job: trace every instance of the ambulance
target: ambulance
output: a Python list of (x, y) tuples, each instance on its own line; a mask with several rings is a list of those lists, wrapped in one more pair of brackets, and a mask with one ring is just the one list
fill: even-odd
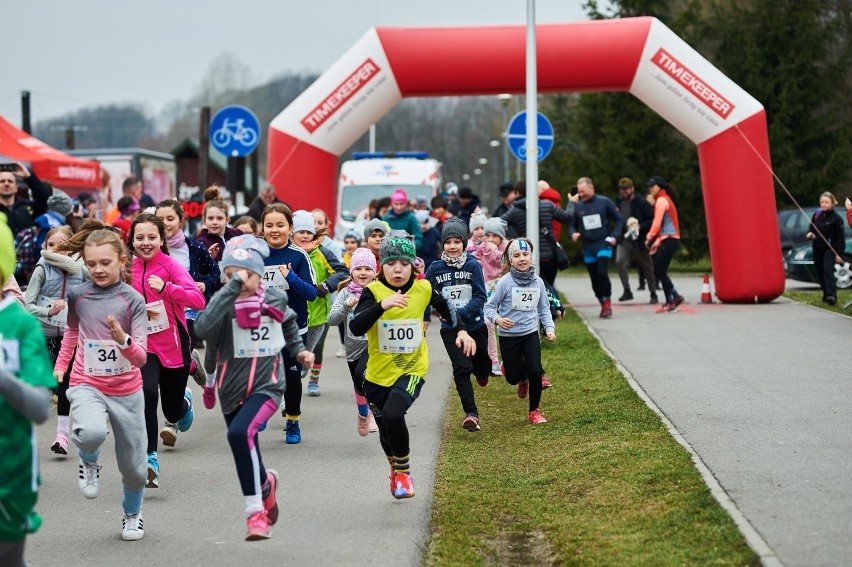
[(368, 205), (372, 200), (390, 196), (397, 189), (402, 188), (406, 193), (411, 201), (424, 196), (428, 202), (442, 190), (441, 162), (429, 158), (427, 152), (354, 152), (353, 159), (343, 162), (340, 172), (337, 196), (337, 215), (334, 232), (337, 239), (342, 240), (345, 233), (352, 229), (362, 227), (368, 219)]

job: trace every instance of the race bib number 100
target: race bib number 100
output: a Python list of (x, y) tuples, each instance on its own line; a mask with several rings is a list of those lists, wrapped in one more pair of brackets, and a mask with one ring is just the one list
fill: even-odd
[(378, 332), (379, 338), (379, 350), (384, 353), (409, 354), (416, 352), (419, 348), (423, 337), (421, 321), (417, 319), (401, 319), (397, 320), (380, 320)]
[(84, 347), (84, 359), (85, 373), (92, 376), (113, 376), (129, 372), (131, 368), (131, 364), (122, 354), (116, 342), (111, 340), (85, 340)]
[(514, 287), (512, 289), (512, 308), (523, 311), (532, 311), (536, 309), (539, 302), (540, 294), (540, 288)]

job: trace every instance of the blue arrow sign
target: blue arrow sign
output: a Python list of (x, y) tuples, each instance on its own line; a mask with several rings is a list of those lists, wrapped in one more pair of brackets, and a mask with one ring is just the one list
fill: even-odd
[(210, 123), (209, 134), (210, 141), (214, 148), (227, 157), (243, 157), (249, 155), (258, 145), (260, 137), (260, 127), (258, 119), (252, 111), (243, 106), (231, 105), (221, 109), (215, 114)]
[[(510, 150), (515, 157), (521, 161), (525, 162), (527, 155), (526, 141), (527, 127), (527, 115), (526, 110), (518, 113), (511, 119), (507, 128), (506, 136)], [(552, 125), (545, 115), (539, 112), (537, 115), (537, 128), (538, 134), (537, 138), (538, 146), (537, 157), (539, 162), (548, 156), (554, 145), (554, 130)]]

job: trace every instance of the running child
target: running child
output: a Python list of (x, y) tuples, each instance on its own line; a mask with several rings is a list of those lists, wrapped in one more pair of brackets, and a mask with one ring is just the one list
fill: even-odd
[[(69, 226), (64, 225), (50, 229), (43, 244), (41, 257), (35, 266), (24, 296), (28, 311), (41, 321), (42, 330), (45, 337), (52, 364), (56, 362), (65, 328), (67, 316), (66, 301), (67, 291), (72, 287), (80, 284), (89, 279), (88, 273), (84, 268), (82, 259), (57, 252), (57, 246), (71, 238), (73, 234)], [(70, 419), (70, 405), (67, 398), (68, 381), (67, 373), (65, 378), (57, 387), (57, 424), (55, 440), (51, 447), (52, 452), (61, 455), (67, 455)]]
[(308, 395), (314, 397), (320, 396), (319, 380), (323, 362), (323, 352), (328, 329), (328, 315), (330, 304), (328, 296), (348, 275), (348, 271), (341, 261), (327, 248), (321, 245), (322, 239), (328, 235), (326, 227), (317, 231), (313, 214), (301, 209), (293, 213), (293, 242), (306, 252), (312, 264), (318, 298), (308, 303), (308, 331), (306, 341), (307, 348), (315, 354), (315, 359), (310, 371), (308, 386)]
[[(0, 463), (0, 526), (0, 565), (18, 567), (24, 565), (25, 536), (39, 529), (43, 519), (35, 512), (39, 484), (38, 455), (34, 423), (44, 423), (50, 414), (51, 390), (56, 384), (39, 322), (11, 296), (0, 300), (0, 390), (0, 452), (4, 456)], [(0, 216), (0, 287), (6, 284), (15, 270), (16, 261), (13, 237), (4, 216)]]
[(259, 445), (258, 430), (278, 409), (285, 387), (280, 351), (286, 346), (290, 358), (308, 366), (313, 360), (313, 354), (304, 349), (294, 311), (288, 308), (286, 292), (263, 285), (264, 261), (269, 252), (268, 245), (251, 234), (232, 238), (225, 247), (222, 264), (226, 283), (196, 320), (196, 333), (207, 342), (205, 367), (210, 369), (211, 386), (205, 386), (204, 405), (210, 410), (215, 406), (216, 388), (227, 427), (227, 432), (245, 502), (248, 541), (269, 539), (269, 526), (276, 524), (279, 511), (276, 494), (278, 479), (278, 472), (264, 467)]
[(245, 233), (227, 225), (230, 221), (229, 208), (221, 194), (218, 186), (214, 185), (204, 191), (203, 197), (205, 202), (202, 216), (205, 228), (200, 231), (197, 239), (207, 247), (210, 255), (215, 261), (220, 262), (225, 244), (229, 239)]
[(347, 268), (350, 268), (350, 262), (352, 255), (357, 249), (361, 247), (361, 234), (360, 236), (356, 230), (350, 230), (344, 236), (344, 251), (342, 259)]
[(364, 237), (365, 247), (371, 250), (376, 261), (376, 269), (377, 273), (381, 270), (380, 259), (380, 247), (383, 239), (389, 230), (388, 224), (380, 219), (372, 219), (365, 224), (364, 229)]
[(402, 231), (390, 231), (381, 244), (381, 272), (378, 279), (364, 288), (353, 318), (348, 327), (354, 336), (367, 334), (368, 358), (364, 386), (365, 395), (378, 424), (381, 444), (391, 468), (391, 493), (397, 499), (414, 497), (409, 458), (409, 434), (404, 415), (419, 395), (429, 366), (428, 352), (423, 329), (424, 314), (428, 306), (434, 306), (456, 334), (456, 344), (467, 357), (476, 354), (476, 344), (468, 334), (454, 307), (424, 279), (418, 280), (413, 272), (415, 249), (413, 237)]
[[(481, 264), (486, 283), (486, 291), (489, 296), (493, 291), (499, 278), (502, 274), (502, 258), (508, 244), (506, 237), (507, 222), (498, 217), (493, 217), (486, 220), (484, 227), (484, 240), (483, 245), (478, 247), (473, 251), (473, 255)], [(486, 326), (488, 330), (488, 354), (491, 360), (491, 374), (497, 376), (502, 375), (498, 356), (496, 334), (494, 326), (490, 321), (486, 319)]]
[(145, 432), (140, 425), (144, 422), (144, 404), (141, 368), (146, 362), (148, 317), (143, 296), (122, 280), (127, 254), (119, 234), (99, 221), (90, 218), (73, 237), (59, 246), (57, 250), (81, 255), (92, 279), (69, 290), (67, 296), (67, 324), (59, 355), (54, 366), (54, 375), (59, 381), (74, 358), (67, 395), (74, 418), (70, 437), (79, 450), (79, 486), (85, 498), (96, 498), (99, 491), (101, 466), (99, 462), (100, 448), (107, 436), (107, 418), (114, 438), (117, 465), (122, 477), (124, 496), (122, 502), (123, 513), (122, 540), (140, 540), (144, 535), (142, 506), (146, 476)]
[(192, 395), (187, 383), (190, 366), (190, 343), (185, 313), (186, 309), (203, 309), (205, 305), (204, 296), (182, 264), (168, 253), (165, 225), (159, 217), (150, 213), (141, 213), (130, 227), (130, 242), (134, 250), (132, 269), (132, 285), (144, 298), (148, 317), (147, 332), (147, 360), (142, 369), (148, 461), (148, 488), (158, 488), (160, 467), (158, 455), (158, 398), (162, 397), (162, 410), (166, 421), (159, 434), (165, 446), (174, 447), (178, 431), (186, 432), (193, 423)]
[(486, 243), (484, 226), (487, 220), (485, 214), (477, 213), (471, 216), (469, 223), (470, 235), (470, 239), (465, 251), (469, 252), (473, 252), (479, 248), (483, 247)]
[[(284, 203), (271, 203), (264, 208), (261, 219), (263, 232), (270, 249), (269, 256), (264, 260), (265, 268), (263, 276), (264, 285), (270, 289), (278, 289), (287, 293), (289, 307), (295, 311), (299, 332), (304, 343), (308, 328), (308, 302), (317, 298), (317, 289), (314, 283), (315, 278), (311, 261), (302, 249), (290, 242), (293, 226), (293, 213)], [(301, 411), (302, 383), (302, 365), (294, 358), (290, 357), (286, 350), (282, 352), (286, 384), (284, 396), (285, 406), (281, 414), (286, 418), (285, 431), (285, 440), (287, 444), (297, 444), (301, 442), (301, 433), (299, 423)]]
[(350, 277), (339, 284), (338, 293), (329, 313), (328, 319), (330, 325), (344, 325), (346, 357), (354, 387), (354, 393), (358, 412), (357, 431), (362, 436), (367, 436), (369, 432), (378, 431), (378, 427), (368, 405), (364, 390), (364, 376), (367, 360), (367, 336), (354, 336), (348, 326), (363, 291), (375, 278), (374, 257), (369, 249), (359, 248), (352, 254), (350, 266)]
[(504, 376), (509, 384), (518, 386), (518, 397), (525, 398), (529, 393), (529, 404), (528, 421), (533, 424), (547, 423), (539, 408), (542, 389), (542, 373), (539, 333), (539, 325), (544, 327), (547, 340), (556, 341), (555, 327), (552, 319), (544, 281), (536, 275), (532, 260), (532, 245), (526, 237), (510, 241), (506, 251), (504, 262), (504, 274), (500, 279), (484, 310), (485, 317), (499, 328), (499, 341), (504, 363)]
[(458, 218), (451, 218), (444, 224), (441, 235), (442, 253), (441, 258), (430, 265), (425, 277), (435, 291), (442, 294), (444, 298), (454, 306), (468, 333), (476, 344), (476, 354), (468, 356), (456, 344), (454, 330), (446, 320), (442, 321), (440, 333), (452, 365), (454, 380), (464, 414), (462, 427), (472, 433), (480, 430), (480, 419), (470, 378), (473, 373), (480, 386), (487, 386), (492, 364), (487, 351), (487, 333), (482, 312), (486, 299), (485, 283), (482, 268), (473, 256), (464, 251), (468, 234), (468, 226)]
[[(184, 235), (185, 218), (183, 208), (180, 202), (174, 199), (167, 199), (158, 203), (155, 214), (162, 220), (166, 230), (167, 246), (170, 256), (178, 261), (189, 273), (199, 291), (204, 295), (205, 301), (209, 301), (213, 294), (221, 286), (221, 274), (218, 264), (212, 259), (206, 246), (199, 241)], [(187, 330), (190, 338), (191, 358), (189, 373), (200, 387), (207, 381), (200, 355), (196, 349), (196, 343), (200, 342), (194, 334), (194, 321), (198, 314), (199, 310), (187, 308), (186, 312)]]

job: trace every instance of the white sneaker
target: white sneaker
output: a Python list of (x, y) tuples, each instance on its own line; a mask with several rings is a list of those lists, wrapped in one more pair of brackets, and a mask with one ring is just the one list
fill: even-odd
[(98, 496), (99, 488), (99, 475), (102, 467), (97, 463), (85, 463), (81, 458), (79, 461), (79, 487), (81, 491), (86, 498), (93, 499)]
[(122, 540), (127, 541), (132, 541), (141, 540), (144, 535), (143, 521), (141, 513), (140, 514), (132, 515), (125, 514), (122, 523)]
[(161, 428), (160, 436), (162, 440), (164, 445), (170, 447), (174, 447), (176, 442), (176, 438), (178, 433), (178, 429), (176, 424), (170, 423), (166, 421), (162, 429)]
[(342, 358), (346, 356), (345, 349), (342, 347), (335, 353), (335, 357), (338, 358)]
[(502, 375), (501, 366), (499, 362), (497, 363), (492, 364), (491, 374), (494, 376), (500, 376)]

